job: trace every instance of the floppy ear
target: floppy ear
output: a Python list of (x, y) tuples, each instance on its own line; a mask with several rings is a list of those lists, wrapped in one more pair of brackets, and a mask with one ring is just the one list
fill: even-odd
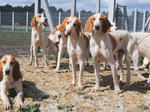
[(36, 17), (34, 16), (31, 21), (31, 25), (32, 27), (36, 26)]
[(54, 36), (55, 32), (56, 34), (57, 26), (53, 29), (52, 33)]
[(61, 32), (64, 32), (66, 28), (66, 24), (69, 17), (66, 17), (60, 25), (59, 28)]
[(84, 30), (82, 22), (79, 20), (78, 19), (77, 28), (77, 33), (79, 37), (82, 37), (82, 35), (84, 32)]
[(2, 81), (3, 77), (3, 73), (2, 66), (2, 62), (0, 60), (0, 81)]
[(93, 16), (90, 16), (86, 22), (85, 27), (87, 31), (88, 32), (92, 32), (93, 30), (93, 23), (92, 22)]
[(102, 30), (105, 34), (108, 30), (109, 32), (110, 26), (111, 28), (111, 23), (109, 21), (107, 17), (104, 17), (103, 21), (102, 22)]
[(16, 82), (20, 77), (21, 79), (21, 75), (19, 63), (16, 61), (14, 62), (13, 73), (13, 78)]

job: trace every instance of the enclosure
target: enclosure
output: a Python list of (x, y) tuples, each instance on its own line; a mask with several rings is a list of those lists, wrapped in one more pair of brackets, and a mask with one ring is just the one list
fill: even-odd
[[(135, 74), (133, 70), (131, 72), (131, 86), (129, 90), (117, 95), (114, 93), (111, 72), (110, 68), (104, 71), (101, 71), (101, 86), (99, 91), (95, 92), (91, 91), (92, 87), (94, 86), (95, 82), (94, 72), (92, 64), (92, 58), (89, 59), (89, 65), (85, 66), (84, 78), (83, 82), (84, 88), (83, 90), (79, 90), (76, 88), (70, 86), (71, 82), (71, 71), (69, 71), (68, 62), (68, 56), (65, 55), (63, 59), (60, 72), (55, 72), (56, 63), (54, 59), (55, 54), (51, 56), (49, 60), (49, 65), (50, 69), (46, 71), (43, 67), (35, 68), (34, 65), (30, 66), (26, 66), (29, 60), (29, 52), (31, 36), (31, 28), (30, 23), (35, 13), (35, 10), (40, 13), (43, 13), (47, 18), (47, 14), (45, 11), (45, 5), (41, 5), (41, 9), (35, 9), (35, 4), (37, 0), (16, 0), (16, 4), (13, 0), (4, 0), (0, 6), (0, 56), (3, 56), (5, 54), (11, 54), (15, 55), (20, 64), (22, 72), (24, 76), (23, 80), (24, 96), (24, 105), (40, 104), (40, 112), (61, 112), (65, 111), (82, 112), (142, 112), (140, 111), (149, 112), (150, 110), (150, 99), (149, 95), (150, 93), (149, 89), (145, 89), (144, 86), (147, 80), (140, 80)], [(128, 30), (130, 32), (146, 32), (149, 26), (150, 16), (149, 10), (142, 8), (135, 7), (131, 9), (128, 9), (128, 5), (124, 4), (121, 4), (120, 0), (79, 0), (44, 0), (49, 2), (47, 3), (50, 16), (53, 27), (59, 24), (63, 21), (65, 17), (72, 15), (77, 16), (82, 22), (85, 28), (85, 23), (88, 18), (94, 13), (99, 12), (109, 17), (109, 10), (110, 12), (113, 3), (115, 4), (113, 7), (114, 14), (110, 16), (112, 21), (115, 22), (118, 29)], [(45, 38), (47, 39), (52, 27), (47, 22), (47, 26), (45, 30)], [(42, 58), (41, 51), (38, 55), (41, 66), (42, 64)], [(148, 78), (148, 71), (141, 71), (146, 78)], [(125, 80), (121, 84), (120, 83), (121, 87), (125, 84)], [(18, 111), (18, 109), (12, 108), (12, 111)], [(0, 111), (2, 111), (2, 105), (0, 105)], [(0, 104), (2, 104), (1, 99)]]

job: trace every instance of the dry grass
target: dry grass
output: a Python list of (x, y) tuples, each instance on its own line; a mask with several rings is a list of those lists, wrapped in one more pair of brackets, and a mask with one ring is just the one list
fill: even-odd
[[(141, 80), (136, 76), (135, 76), (133, 70), (132, 72), (130, 89), (126, 91), (122, 88), (125, 83), (124, 82), (126, 81), (120, 83), (121, 87), (123, 91), (121, 94), (115, 94), (114, 91), (112, 79), (111, 72), (110, 70), (101, 71), (101, 84), (100, 90), (96, 92), (92, 92), (91, 89), (94, 87), (95, 83), (95, 79), (93, 71), (93, 67), (90, 65), (86, 66), (83, 79), (84, 89), (81, 91), (76, 88), (71, 86), (71, 71), (68, 71), (68, 62), (67, 58), (62, 60), (63, 63), (61, 67), (63, 69), (58, 73), (56, 73), (55, 70), (56, 64), (54, 60), (49, 60), (49, 65), (50, 69), (46, 70), (43, 67), (37, 68), (34, 67), (34, 63), (32, 66), (27, 66), (27, 64), (29, 60), (29, 56), (18, 56), (17, 59), (19, 61), (23, 75), (24, 103), (25, 105), (38, 103), (42, 106), (40, 108), (41, 112), (62, 112), (66, 111), (81, 112), (140, 112), (144, 111), (145, 112), (149, 112), (150, 105), (149, 100), (150, 102), (150, 95), (149, 97), (150, 92), (149, 89), (146, 89), (143, 87), (146, 82), (146, 81)], [(41, 66), (43, 66), (42, 59), (41, 57), (39, 60)], [(2, 110), (2, 103), (0, 99), (0, 110)], [(17, 109), (12, 109), (12, 111), (17, 111)], [(143, 74), (146, 76), (149, 74)], [(145, 73), (144, 70), (143, 73)], [(12, 97), (11, 100), (13, 99)]]

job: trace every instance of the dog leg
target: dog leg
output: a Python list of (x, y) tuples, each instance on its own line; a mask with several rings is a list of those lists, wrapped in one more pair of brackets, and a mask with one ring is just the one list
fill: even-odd
[(58, 52), (57, 65), (55, 71), (59, 71), (60, 69), (60, 63), (62, 54), (63, 48), (61, 47), (60, 49), (60, 46)]
[(33, 49), (33, 51), (35, 59), (35, 67), (38, 67), (39, 66), (37, 58), (37, 46), (34, 46)]
[(30, 60), (28, 64), (28, 65), (32, 65), (33, 55), (33, 46), (31, 44), (30, 51)]
[(17, 96), (15, 98), (15, 107), (20, 108), (21, 106), (22, 108), (24, 104), (23, 103), (22, 99), (23, 95), (23, 91), (21, 79), (17, 81), (19, 81), (19, 83), (16, 88), (15, 91), (16, 89)]
[(126, 51), (125, 56), (127, 68), (127, 75), (126, 80), (125, 89), (128, 89), (129, 88), (130, 80), (130, 65), (131, 61), (129, 55), (128, 51), (127, 53)]
[(6, 110), (10, 109), (11, 105), (10, 106), (9, 100), (7, 96), (7, 87), (4, 85), (7, 85), (2, 82), (1, 83), (1, 97), (3, 102), (3, 106), (4, 110)]
[(48, 68), (47, 55), (46, 50), (46, 46), (43, 46), (45, 45), (47, 44), (45, 44), (42, 46), (43, 52), (42, 51), (43, 55), (43, 59), (45, 63), (45, 68)]
[(79, 59), (79, 64), (80, 68), (79, 66), (80, 70), (79, 73), (78, 86), (79, 89), (83, 89), (82, 85), (83, 73), (85, 64), (84, 59)]
[(119, 85), (119, 81), (117, 75), (117, 71), (114, 58), (112, 56), (109, 60), (109, 61), (111, 68), (113, 79), (114, 85), (115, 93), (121, 93)]
[(72, 58), (71, 56), (70, 60), (72, 64), (72, 86), (75, 86), (76, 84), (76, 58)]
[(100, 62), (97, 60), (95, 59), (93, 60), (94, 64), (93, 62), (94, 66), (94, 70), (96, 79), (96, 83), (94, 89), (94, 91), (97, 91), (99, 89), (100, 85)]

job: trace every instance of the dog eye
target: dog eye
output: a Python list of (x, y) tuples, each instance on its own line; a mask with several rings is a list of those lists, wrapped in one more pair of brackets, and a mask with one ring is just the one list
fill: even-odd
[(73, 26), (75, 27), (76, 25), (74, 22)]
[(41, 15), (38, 16), (41, 17)]
[(15, 63), (13, 62), (9, 63), (12, 65)]
[(101, 21), (104, 19), (100, 18), (98, 19)]
[(69, 24), (69, 22), (66, 23)]
[(95, 20), (95, 18), (92, 19)]
[(3, 61), (3, 64), (7, 63), (5, 62), (7, 61)]

